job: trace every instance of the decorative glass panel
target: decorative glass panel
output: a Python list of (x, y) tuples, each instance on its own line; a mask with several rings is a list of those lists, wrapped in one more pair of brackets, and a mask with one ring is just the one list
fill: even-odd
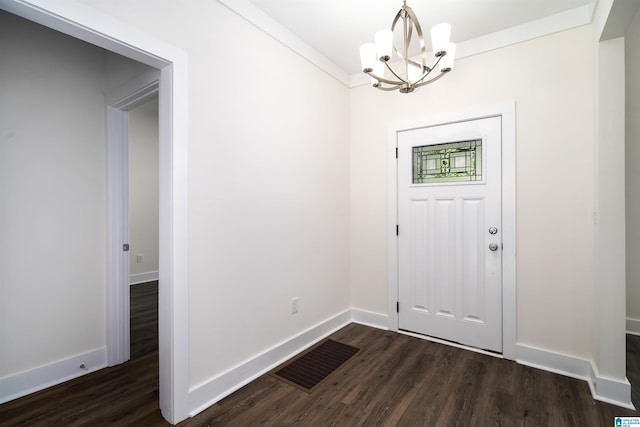
[(413, 184), (452, 182), (482, 181), (482, 139), (471, 140), (426, 146), (413, 147)]

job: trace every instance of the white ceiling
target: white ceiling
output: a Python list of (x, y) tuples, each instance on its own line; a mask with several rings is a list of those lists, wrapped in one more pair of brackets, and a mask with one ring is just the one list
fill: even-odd
[[(360, 72), (359, 49), (361, 44), (373, 41), (373, 35), (379, 29), (390, 28), (392, 21), (402, 4), (402, 0), (249, 0), (256, 6), (348, 73), (353, 74)], [(449, 22), (452, 26), (452, 41), (457, 43), (593, 3), (595, 0), (408, 0), (407, 4), (414, 10), (425, 33), (426, 43), (430, 44), (428, 33), (432, 26), (441, 22)]]

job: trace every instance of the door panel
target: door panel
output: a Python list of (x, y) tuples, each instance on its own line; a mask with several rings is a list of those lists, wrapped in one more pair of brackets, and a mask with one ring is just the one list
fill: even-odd
[[(498, 352), (502, 351), (501, 211), (501, 117), (488, 118), (406, 131), (398, 133), (399, 301), (399, 328)], [(488, 233), (491, 226), (496, 228), (496, 234)], [(495, 244), (494, 250), (489, 249), (489, 244)]]

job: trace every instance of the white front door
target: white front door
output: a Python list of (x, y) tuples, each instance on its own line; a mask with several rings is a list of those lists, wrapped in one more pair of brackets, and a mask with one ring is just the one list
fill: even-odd
[(501, 117), (479, 119), (398, 132), (399, 304), (399, 328), (491, 351), (502, 352), (502, 293), (501, 154)]

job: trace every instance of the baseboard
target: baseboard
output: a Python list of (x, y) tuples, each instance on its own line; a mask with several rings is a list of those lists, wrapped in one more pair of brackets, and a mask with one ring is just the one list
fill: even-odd
[[(341, 328), (352, 322), (387, 330), (388, 315), (357, 309), (350, 309), (332, 317), (259, 355), (254, 358), (191, 390), (189, 396), (191, 410), (188, 415), (193, 416), (290, 358)], [(630, 400), (630, 384), (625, 380), (615, 380), (599, 376), (597, 369), (591, 361), (528, 346), (517, 344), (517, 362), (524, 365), (583, 380), (588, 382), (594, 399), (630, 409), (635, 409)], [(29, 394), (97, 370), (107, 367), (105, 347), (72, 357), (38, 368), (0, 379), (0, 404), (4, 403)]]
[(628, 381), (615, 380), (599, 376), (596, 368), (592, 361), (519, 344), (517, 344), (517, 363), (566, 376), (586, 381), (589, 385), (594, 399), (629, 409), (635, 409), (630, 401), (631, 391)]
[(361, 324), (367, 326), (373, 327), (379, 329), (388, 330), (389, 315), (353, 308), (351, 310), (351, 320), (355, 323)]
[[(86, 374), (103, 368), (107, 366), (106, 347), (98, 349), (62, 360), (37, 368), (33, 369), (0, 379), (0, 404), (13, 400)], [(79, 367), (84, 364), (83, 368)]]
[[(194, 416), (235, 391), (339, 329), (353, 322), (381, 329), (388, 329), (388, 315), (353, 308), (341, 313), (303, 332), (207, 382), (193, 388), (189, 393), (189, 416)], [(608, 379), (599, 376), (591, 361), (557, 353), (525, 345), (516, 344), (516, 361), (521, 364), (588, 382), (594, 399), (627, 408), (633, 409), (630, 399), (630, 387), (628, 382)]]
[(633, 410), (636, 409), (631, 400), (631, 386), (627, 379), (621, 380), (615, 380), (599, 376), (597, 368), (592, 362), (589, 383), (589, 385), (594, 399), (618, 406)]
[(627, 318), (626, 321), (626, 333), (636, 335), (640, 335), (640, 320), (636, 319)]
[(590, 377), (591, 365), (590, 361), (583, 359), (525, 345), (516, 344), (516, 360), (518, 363), (558, 374), (587, 381)]
[(209, 407), (226, 396), (230, 394), (302, 351), (341, 328), (351, 323), (351, 310), (346, 310), (268, 350), (258, 355), (247, 362), (233, 368), (208, 382), (191, 389), (189, 393), (190, 409), (188, 416), (192, 417)]
[(129, 277), (129, 284), (132, 285), (149, 282), (159, 280), (159, 271), (152, 271), (150, 272), (131, 274)]

